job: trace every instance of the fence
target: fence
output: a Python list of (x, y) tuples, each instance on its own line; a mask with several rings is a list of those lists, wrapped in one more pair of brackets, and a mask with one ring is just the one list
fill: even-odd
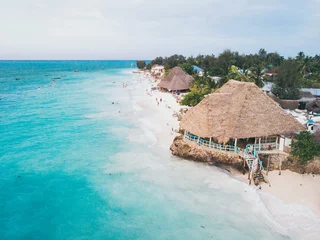
[(236, 146), (221, 144), (209, 141), (195, 135), (189, 133), (185, 131), (184, 136), (184, 138), (188, 140), (196, 143), (197, 145), (211, 149), (222, 152), (225, 152), (237, 154), (247, 159), (254, 158), (258, 157), (258, 153), (259, 151), (268, 150), (273, 150), (278, 149), (278, 143), (276, 142), (267, 143), (253, 144), (248, 144), (245, 149), (242, 149)]
[(196, 143), (197, 145), (211, 149), (213, 149), (217, 151), (224, 152), (232, 153), (236, 154), (242, 151), (243, 150), (238, 147), (230, 145), (220, 144), (208, 141), (204, 139), (189, 133), (185, 132), (184, 137), (184, 138), (188, 140)]
[(278, 143), (276, 142), (272, 142), (268, 143), (253, 144), (249, 144), (245, 147), (252, 151), (254, 150), (258, 151), (269, 150), (273, 150), (278, 149)]
[[(185, 131), (184, 136), (184, 138), (190, 141), (194, 142), (198, 145), (206, 148), (216, 150), (214, 151), (225, 152), (235, 154), (237, 154), (242, 157), (245, 158), (248, 165), (249, 169), (253, 167), (253, 163), (254, 159), (258, 158), (258, 152), (264, 150), (273, 150), (278, 149), (278, 143), (276, 142), (267, 143), (253, 144), (247, 144), (245, 149), (242, 149), (238, 147), (230, 145), (220, 144), (205, 140), (206, 139), (200, 138), (201, 137), (189, 133)], [(259, 165), (261, 170), (263, 170), (262, 160), (259, 160)]]

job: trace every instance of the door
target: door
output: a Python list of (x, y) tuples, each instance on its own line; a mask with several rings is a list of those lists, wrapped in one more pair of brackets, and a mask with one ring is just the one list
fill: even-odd
[(285, 139), (282, 135), (280, 138), (279, 146), (279, 150), (284, 151), (285, 141)]

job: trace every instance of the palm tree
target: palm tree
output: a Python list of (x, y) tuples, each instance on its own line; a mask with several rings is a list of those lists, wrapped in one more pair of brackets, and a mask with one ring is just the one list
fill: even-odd
[(261, 48), (258, 53), (259, 57), (263, 60), (266, 60), (267, 55), (267, 51), (265, 49)]
[(271, 65), (271, 68), (275, 67), (280, 65), (283, 60), (283, 57), (278, 54), (279, 53), (275, 52), (273, 53), (268, 53), (266, 57), (266, 61), (269, 66)]
[(259, 63), (261, 64), (255, 64), (251, 69), (252, 72), (251, 73), (255, 83), (257, 86), (262, 87), (263, 85), (262, 79), (263, 73), (263, 69), (265, 68), (265, 64), (263, 63)]
[(308, 56), (306, 57), (305, 57), (301, 65), (300, 64), (301, 70), (301, 72), (303, 75), (304, 76), (308, 75), (311, 71), (310, 70), (312, 59), (312, 57)]
[(299, 61), (303, 61), (305, 57), (305, 56), (304, 52), (301, 51), (297, 54), (296, 59)]

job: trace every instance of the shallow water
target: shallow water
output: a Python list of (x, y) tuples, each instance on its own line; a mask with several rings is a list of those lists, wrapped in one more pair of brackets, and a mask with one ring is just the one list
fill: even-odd
[[(140, 83), (141, 77), (132, 75), (130, 69), (136, 63), (132, 61), (32, 61), (9, 62), (0, 61), (0, 205), (0, 239), (260, 239), (286, 239), (290, 238), (303, 239), (298, 235), (290, 233), (291, 229), (282, 222), (285, 212), (278, 216), (268, 210), (255, 189), (233, 178), (216, 168), (183, 160), (172, 156), (168, 149), (158, 146), (151, 128), (142, 123), (151, 113), (138, 108), (135, 102), (144, 98), (145, 83)], [(266, 199), (276, 206), (282, 205), (265, 196)], [(306, 223), (306, 230), (319, 222)], [(124, 82), (128, 84), (127, 88), (121, 88)], [(53, 82), (52, 77), (61, 77)]]

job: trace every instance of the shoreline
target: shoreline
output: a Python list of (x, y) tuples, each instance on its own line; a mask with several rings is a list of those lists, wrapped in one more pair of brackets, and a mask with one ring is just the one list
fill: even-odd
[[(320, 185), (320, 176), (308, 174), (299, 174), (285, 169), (279, 177), (278, 171), (270, 171), (268, 177), (272, 186), (270, 187), (266, 184), (262, 184), (260, 193), (269, 195), (284, 203), (288, 208), (292, 205), (300, 205), (308, 208), (320, 218), (320, 187), (316, 187)], [(150, 90), (156, 83), (152, 77), (144, 75), (144, 80), (148, 81), (148, 92), (145, 93), (152, 100), (147, 102), (137, 102), (138, 105), (148, 111), (153, 111), (153, 114), (150, 119), (153, 125), (158, 127), (158, 129), (154, 129), (157, 140), (157, 144), (169, 151), (170, 146), (172, 143), (175, 136), (178, 136), (179, 124), (177, 117), (173, 117), (174, 112), (179, 112), (182, 106), (176, 102), (172, 94), (167, 92), (161, 92), (157, 90), (153, 91)], [(228, 168), (220, 168), (236, 179), (247, 184), (248, 184), (246, 176), (235, 170)], [(160, 101), (158, 106), (157, 100)]]

